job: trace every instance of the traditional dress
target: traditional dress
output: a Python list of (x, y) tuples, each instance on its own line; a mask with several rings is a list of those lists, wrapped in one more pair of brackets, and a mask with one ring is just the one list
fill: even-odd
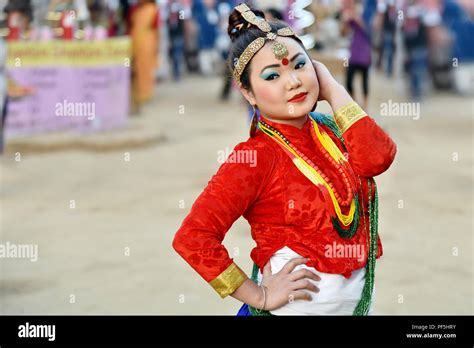
[[(376, 188), (373, 178), (387, 170), (395, 158), (396, 144), (367, 114), (340, 128), (331, 116), (312, 112), (302, 128), (273, 122), (262, 115), (256, 135), (234, 147), (234, 151), (211, 179), (177, 232), (173, 242), (174, 248), (223, 298), (232, 293), (248, 278), (244, 272), (235, 264), (222, 243), (226, 233), (241, 215), (250, 223), (252, 239), (257, 243), (250, 256), (254, 262), (252, 278), (256, 283), (260, 280), (264, 265), (272, 258), (272, 272), (276, 273), (288, 259), (299, 255), (310, 259), (304, 266), (316, 271), (329, 286), (318, 294), (326, 304), (340, 301), (344, 306), (330, 306), (319, 312), (317, 302), (312, 304), (315, 311), (305, 309), (305, 301), (297, 300), (282, 312), (274, 311), (268, 314), (338, 314), (351, 312), (358, 313), (357, 301), (373, 295), (373, 272), (376, 260), (383, 252), (376, 224)], [(281, 135), (303, 159), (320, 173), (312, 176), (297, 161), (290, 150), (276, 140)], [(342, 153), (347, 161), (342, 170), (333, 159)], [(322, 178), (330, 185), (314, 184), (317, 178)], [(350, 194), (348, 184), (357, 188)], [(370, 309), (367, 304), (364, 310), (366, 315)], [(331, 291), (332, 295), (324, 299), (324, 295)], [(350, 225), (346, 220), (348, 216), (352, 216)], [(351, 254), (348, 250), (359, 251)]]

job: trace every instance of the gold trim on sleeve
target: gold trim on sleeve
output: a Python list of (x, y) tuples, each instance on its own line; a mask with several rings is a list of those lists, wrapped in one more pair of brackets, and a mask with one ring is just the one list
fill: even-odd
[(336, 111), (334, 115), (335, 121), (342, 133), (346, 131), (355, 123), (359, 120), (368, 114), (356, 103), (353, 101), (348, 104), (340, 108)]
[(223, 298), (234, 292), (244, 281), (248, 279), (247, 275), (233, 262), (231, 265), (218, 276), (208, 283), (219, 293), (222, 299)]

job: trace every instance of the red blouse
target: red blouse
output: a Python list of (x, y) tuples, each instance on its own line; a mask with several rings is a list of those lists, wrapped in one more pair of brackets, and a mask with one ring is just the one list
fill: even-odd
[[(307, 265), (325, 273), (341, 274), (349, 279), (351, 272), (366, 266), (368, 251), (368, 211), (367, 207), (368, 197), (367, 178), (376, 176), (387, 170), (393, 161), (396, 153), (396, 145), (386, 133), (369, 117), (364, 117), (352, 125), (343, 135), (348, 154), (349, 164), (355, 174), (361, 177), (366, 227), (361, 216), (358, 230), (352, 238), (341, 238), (332, 225), (329, 206), (333, 203), (326, 200), (320, 189), (301, 173), (281, 147), (267, 135), (258, 130), (255, 136), (237, 145), (227, 162), (223, 163), (193, 205), (191, 210), (174, 237), (173, 247), (192, 267), (224, 297), (237, 288), (221, 282), (219, 291), (216, 281), (228, 273), (236, 273), (231, 269), (234, 264), (222, 242), (227, 232), (235, 221), (242, 215), (251, 225), (251, 234), (257, 245), (251, 252), (251, 257), (261, 270), (275, 251), (287, 246), (302, 256), (309, 258)], [(302, 128), (273, 122), (262, 116), (263, 121), (280, 131), (301, 152), (313, 161), (326, 175), (344, 201), (346, 194), (344, 184), (337, 171), (319, 151), (312, 138), (310, 132), (312, 126), (309, 118)], [(359, 257), (325, 257), (326, 246), (344, 246), (360, 244), (365, 255), (361, 261)], [(318, 124), (319, 129), (325, 131), (339, 148), (344, 152), (341, 142), (328, 127)], [(377, 259), (383, 254), (380, 238), (377, 239)], [(347, 214), (350, 208), (342, 206), (342, 213)], [(246, 159), (245, 164), (231, 159)], [(224, 288), (231, 286), (227, 293)]]

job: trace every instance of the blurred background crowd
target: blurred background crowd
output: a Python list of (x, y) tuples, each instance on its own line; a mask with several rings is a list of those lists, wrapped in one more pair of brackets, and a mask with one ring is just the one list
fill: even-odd
[[(6, 96), (17, 97), (31, 95), (33, 86), (24, 86), (8, 77), (8, 70), (5, 66), (8, 44), (17, 41), (35, 42), (53, 40), (104, 41), (125, 36), (131, 39), (131, 95), (130, 114), (137, 114), (140, 107), (154, 96), (154, 89), (162, 81), (172, 80), (177, 81), (190, 74), (211, 75), (223, 75), (220, 98), (227, 99), (233, 87), (226, 61), (229, 44), (227, 33), (228, 14), (237, 1), (227, 0), (1, 0), (0, 5), (0, 35), (2, 39), (0, 50), (2, 106), (4, 117), (8, 115)], [(410, 97), (419, 101), (429, 89), (454, 90), (463, 94), (472, 93), (474, 54), (474, 1), (468, 0), (338, 0), (280, 1), (252, 1), (253, 5), (265, 10), (269, 18), (283, 19), (291, 24), (304, 39), (305, 45), (316, 57), (323, 56), (330, 60), (343, 61), (346, 86), (352, 93), (354, 76), (361, 73), (363, 94), (360, 103), (367, 107), (369, 92), (369, 73), (372, 67), (384, 71), (388, 78), (398, 71), (405, 76)], [(341, 64), (336, 64), (335, 69), (341, 68)]]

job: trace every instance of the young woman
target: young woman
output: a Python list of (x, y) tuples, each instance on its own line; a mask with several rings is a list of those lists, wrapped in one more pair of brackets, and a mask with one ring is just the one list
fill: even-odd
[(356, 74), (359, 73), (362, 75), (363, 101), (362, 106), (364, 109), (368, 109), (369, 86), (369, 71), (371, 63), (371, 40), (365, 24), (361, 15), (361, 4), (357, 4), (353, 1), (349, 1), (346, 8), (344, 9), (342, 18), (343, 22), (343, 35), (351, 31), (350, 57), (349, 59), (346, 77), (346, 84), (347, 90), (351, 96), (355, 99), (354, 95), (353, 81)]
[[(395, 157), (396, 146), (387, 134), (362, 110), (322, 64), (311, 60), (298, 37), (282, 22), (266, 22), (261, 11), (252, 11), (246, 4), (239, 4), (230, 14), (228, 31), (232, 41), (230, 61), (233, 74), (245, 99), (260, 111), (260, 120), (253, 119), (249, 140), (238, 144), (198, 198), (173, 239), (173, 247), (223, 298), (229, 295), (245, 303), (238, 314), (265, 315), (346, 314), (365, 315), (370, 313), (374, 287), (375, 260), (383, 254), (377, 231), (377, 192), (373, 177), (386, 171)], [(250, 252), (254, 265), (251, 279), (234, 263), (222, 243), (227, 231), (241, 215), (248, 220), (256, 247)], [(335, 113), (334, 117), (312, 112), (320, 99), (328, 101)]]

